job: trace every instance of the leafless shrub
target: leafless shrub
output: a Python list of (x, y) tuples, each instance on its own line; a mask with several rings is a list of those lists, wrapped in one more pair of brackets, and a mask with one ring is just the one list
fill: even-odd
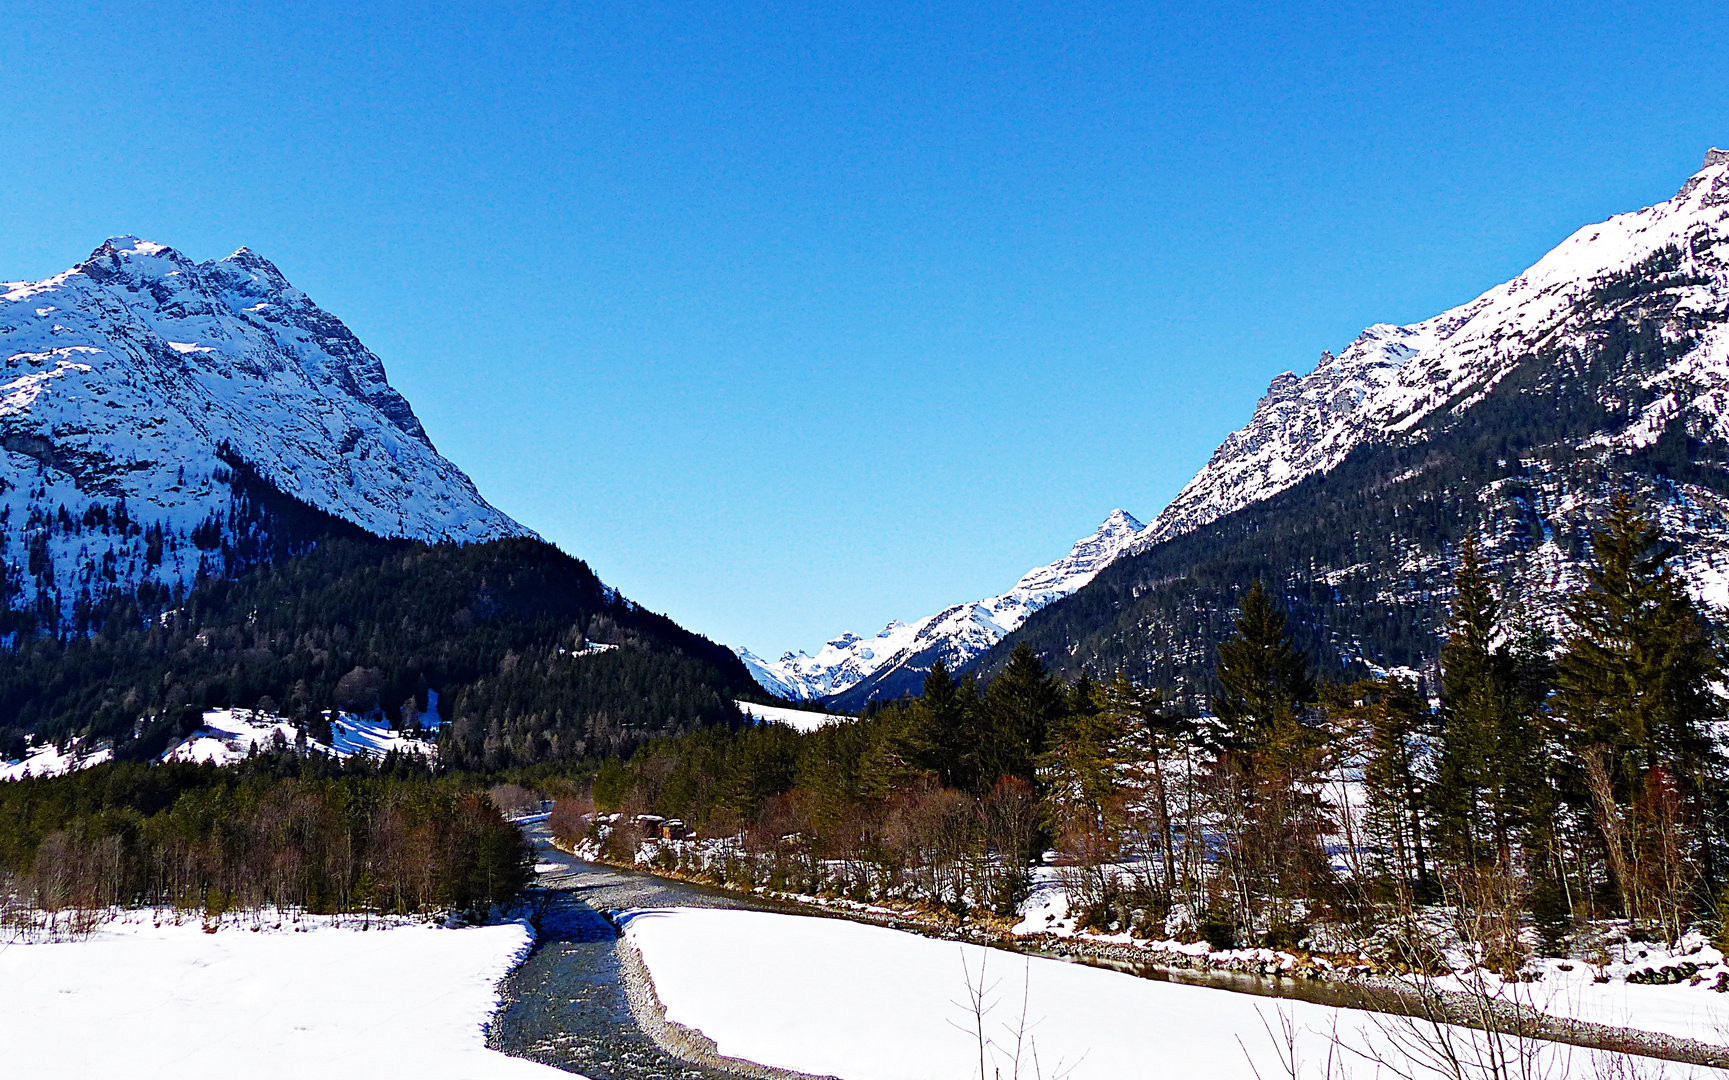
[(1024, 958), (1022, 994), (1018, 1013), (1013, 1021), (1002, 1024), (1004, 1036), (1000, 1042), (989, 1034), (987, 1019), (1001, 1003), (996, 994), (1001, 981), (989, 981), (987, 975), (989, 953), (982, 953), (976, 974), (969, 966), (964, 947), (961, 954), (965, 992), (963, 1000), (951, 1002), (966, 1014), (966, 1024), (949, 1023), (973, 1039), (978, 1049), (978, 1080), (1067, 1080), (1081, 1064), (1080, 1060), (1070, 1065), (1059, 1059), (1048, 1076), (1043, 1070), (1032, 1031), (1038, 1022), (1030, 1017), (1030, 958)]
[(516, 784), (499, 784), (490, 788), (488, 794), (495, 806), (507, 817), (517, 817), (540, 811), (542, 800), (538, 794)]

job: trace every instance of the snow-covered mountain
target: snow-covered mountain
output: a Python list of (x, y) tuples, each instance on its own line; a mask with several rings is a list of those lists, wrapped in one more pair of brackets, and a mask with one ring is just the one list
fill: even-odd
[(1080, 589), (1130, 545), (1145, 526), (1120, 508), (1112, 512), (1094, 533), (1077, 541), (1068, 554), (1056, 562), (1030, 570), (1005, 594), (953, 606), (911, 623), (892, 622), (868, 640), (848, 632), (825, 644), (814, 656), (803, 651), (786, 653), (778, 661), (767, 661), (744, 648), (734, 648), (761, 686), (780, 696), (796, 700), (824, 699), (842, 708), (858, 707), (874, 697), (898, 696), (903, 689), (916, 689), (936, 658), (955, 670), (1020, 626), (1030, 614)]
[[(1422, 422), (1435, 413), (1463, 414), (1536, 349), (1582, 348), (1597, 327), (1602, 280), (1643, 265), (1686, 278), (1678, 313), (1721, 314), (1729, 288), (1729, 275), (1715, 249), (1729, 237), (1729, 151), (1711, 149), (1699, 171), (1669, 201), (1581, 228), (1519, 276), (1458, 307), (1411, 326), (1372, 325), (1338, 356), (1324, 352), (1314, 370), (1301, 378), (1289, 371), (1276, 377), (1245, 427), (1227, 437), (1204, 467), (1147, 527), (1136, 549), (1180, 535), (1337, 466), (1359, 443), (1424, 437)], [(1665, 388), (1634, 423), (1613, 436), (1632, 446), (1649, 442), (1679, 412), (1718, 435), (1729, 434), (1729, 336), (1716, 326), (1666, 371), (1651, 374), (1651, 385)]]
[(1431, 319), (1405, 326), (1373, 325), (1337, 356), (1326, 352), (1311, 373), (1278, 375), (1245, 427), (1226, 438), (1211, 459), (1122, 555), (1075, 597), (1041, 611), (974, 665), (987, 675), (1023, 642), (1063, 672), (1121, 673), (1205, 701), (1211, 667), (1243, 588), (1256, 577), (1278, 588), (1311, 655), (1330, 665), (1432, 670), (1463, 540), (1474, 539), (1521, 629), (1556, 634), (1566, 629), (1560, 606), (1590, 562), (1592, 531), (1624, 492), (1678, 544), (1677, 570), (1698, 598), (1729, 619), (1729, 152), (1713, 149), (1672, 199), (1580, 229), (1515, 278)]
[(406, 400), (387, 383), (382, 363), (338, 320), (293, 287), (271, 263), (244, 247), (225, 259), (196, 263), (164, 245), (122, 236), (105, 242), (82, 263), (45, 281), (0, 283), (0, 563), (6, 570), (4, 606), (65, 614), (83, 597), (152, 580), (170, 586), (220, 569), (223, 543), (236, 539), (238, 473), (249, 472), (276, 490), (379, 536), (469, 542), (534, 534), (488, 504), (463, 472), (437, 452)]

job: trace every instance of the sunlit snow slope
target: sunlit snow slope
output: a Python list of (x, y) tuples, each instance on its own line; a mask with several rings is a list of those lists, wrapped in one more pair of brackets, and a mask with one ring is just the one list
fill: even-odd
[[(1410, 435), (1432, 414), (1462, 413), (1481, 400), (1513, 367), (1537, 350), (1550, 347), (1584, 348), (1600, 314), (1602, 299), (1593, 295), (1605, 277), (1675, 252), (1675, 268), (1689, 279), (1677, 310), (1715, 315), (1729, 291), (1729, 272), (1711, 250), (1729, 238), (1729, 152), (1712, 149), (1701, 168), (1671, 200), (1579, 229), (1524, 273), (1460, 306), (1411, 326), (1373, 325), (1339, 355), (1324, 353), (1314, 370), (1302, 378), (1288, 371), (1275, 378), (1247, 426), (1229, 436), (1177, 497), (1150, 523), (1135, 545), (1138, 550), (1192, 530), (1337, 466), (1353, 448), (1367, 441), (1394, 441)], [(1714, 326), (1695, 349), (1652, 381), (1666, 390), (1631, 427), (1613, 436), (1635, 446), (1651, 442), (1673, 416), (1686, 412), (1690, 430), (1729, 434), (1729, 338)]]
[(470, 542), (531, 533), (482, 500), (470, 478), (436, 451), (406, 400), (388, 384), (381, 362), (339, 321), (292, 286), (270, 262), (244, 248), (223, 260), (195, 263), (173, 249), (130, 236), (108, 240), (81, 264), (44, 282), (0, 284), (0, 561), (8, 566), (8, 606), (68, 609), (80, 596), (148, 580), (184, 584), (213, 563), (233, 513), (234, 469), (247, 466), (277, 490), (379, 536)]

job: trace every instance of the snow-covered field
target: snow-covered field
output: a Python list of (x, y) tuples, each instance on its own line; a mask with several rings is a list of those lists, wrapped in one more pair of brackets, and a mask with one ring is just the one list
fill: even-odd
[[(1282, 1009), (1295, 1023), (1299, 1056), (1318, 1070), (1327, 1056), (1334, 1027), (1348, 1044), (1385, 1047), (1385, 1035), (1361, 1012), (1162, 982), (837, 920), (722, 909), (658, 909), (624, 915), (625, 935), (644, 957), (670, 1020), (701, 1031), (716, 1042), (721, 1053), (779, 1067), (851, 1080), (921, 1080), (979, 1075), (979, 1049), (973, 1017), (966, 1007), (969, 982), (986, 987), (987, 1068), (1010, 1078), (1015, 1032), (1025, 1026), (1020, 1077), (1035, 1076), (1031, 1055), (1036, 1050), (1039, 1075), (1084, 1080), (1138, 1076), (1205, 1077), (1218, 1080), (1284, 1075), (1269, 1028), (1280, 1031)], [(1551, 1045), (1542, 1049), (1547, 1076), (1597, 1074), (1593, 1052)], [(1649, 1063), (1649, 1075), (1722, 1076), (1717, 1072)], [(1345, 1062), (1350, 1076), (1376, 1075), (1362, 1062)]]
[(166, 1078), (422, 1078), (570, 1079), (571, 1074), (486, 1049), (483, 1027), (497, 1005), (497, 983), (530, 948), (533, 933), (522, 923), (456, 929), (416, 923), (366, 929), (309, 917), (256, 931), (231, 923), (208, 935), (197, 920), (153, 926), (154, 912), (140, 912), (108, 924), (86, 940), (0, 946), (0, 1076)]
[[(219, 765), (234, 764), (254, 750), (267, 751), (280, 735), (284, 746), (294, 747), (297, 733), (293, 722), (273, 714), (247, 709), (219, 709), (204, 712), (201, 727), (163, 754), (163, 760), (203, 762), (209, 761)], [(332, 744), (308, 739), (309, 749), (342, 757), (358, 754), (381, 757), (393, 750), (428, 755), (435, 753), (436, 743), (409, 737), (380, 720), (342, 712), (332, 719)]]
[(767, 722), (782, 723), (801, 732), (808, 732), (833, 723), (854, 719), (850, 716), (816, 712), (785, 707), (769, 706), (743, 701), (735, 701), (740, 710), (760, 723)]
[[(200, 727), (162, 753), (161, 761), (208, 762), (225, 766), (242, 760), (255, 750), (269, 751), (278, 740), (286, 747), (296, 746), (297, 730), (292, 722), (280, 716), (251, 709), (217, 709), (204, 712)], [(346, 757), (358, 754), (381, 757), (393, 751), (431, 756), (436, 753), (436, 743), (427, 739), (413, 738), (377, 719), (342, 712), (332, 719), (332, 743), (309, 739), (306, 745), (312, 751)], [(74, 740), (63, 750), (50, 742), (28, 744), (25, 754), (19, 759), (0, 758), (0, 780), (53, 776), (99, 764), (113, 757), (108, 747), (89, 748), (80, 740)], [(437, 713), (428, 711), (423, 722), (428, 729), (438, 726)]]
[(99, 764), (112, 758), (112, 750), (106, 747), (87, 749), (81, 740), (73, 740), (63, 749), (50, 742), (42, 743), (28, 742), (24, 755), (17, 759), (0, 758), (0, 781), (21, 779), (34, 776), (53, 776)]

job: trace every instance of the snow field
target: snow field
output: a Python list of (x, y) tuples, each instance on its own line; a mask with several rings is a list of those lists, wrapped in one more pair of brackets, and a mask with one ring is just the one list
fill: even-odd
[[(217, 709), (204, 712), (200, 727), (165, 751), (159, 760), (224, 765), (237, 764), (255, 750), (265, 752), (271, 750), (279, 734), (287, 747), (296, 746), (297, 730), (292, 722), (280, 716), (249, 709)], [(333, 745), (309, 739), (308, 749), (344, 758), (358, 754), (382, 758), (393, 751), (431, 756), (436, 755), (436, 742), (413, 738), (379, 720), (342, 712), (332, 719)], [(50, 742), (28, 742), (24, 757), (14, 760), (0, 758), (0, 781), (59, 775), (99, 764), (113, 758), (112, 749), (105, 746), (87, 750), (82, 740), (73, 740), (63, 752)], [(436, 714), (429, 711), (432, 727), (439, 723)]]
[[(1282, 1011), (1295, 1023), (1298, 1055), (1316, 1069), (1326, 1060), (1334, 1030), (1349, 1043), (1385, 1046), (1385, 1038), (1368, 1013), (1163, 982), (1052, 960), (1026, 957), (839, 920), (734, 910), (681, 908), (632, 911), (620, 918), (628, 940), (643, 956), (669, 1020), (704, 1032), (726, 1056), (846, 1080), (947, 1080), (979, 1075), (979, 1047), (967, 1001), (969, 984), (986, 987), (984, 1029), (991, 1042), (987, 1067), (1013, 1077), (1012, 1051), (1025, 1004), (1025, 1034), (1020, 1077), (1069, 1075), (1073, 1080), (1205, 1076), (1209, 1080), (1253, 1080), (1259, 1076), (1284, 1075), (1270, 1031), (1280, 1031)], [(1594, 1075), (1593, 1052), (1549, 1045), (1542, 1050), (1549, 1076)], [(1717, 1072), (1647, 1062), (1655, 1076), (1723, 1076)], [(1344, 1074), (1366, 1078), (1376, 1074), (1368, 1064), (1348, 1060)], [(1037, 1050), (1037, 1075), (1029, 1058)]]
[(75, 740), (63, 751), (52, 742), (42, 743), (28, 742), (23, 757), (15, 760), (0, 757), (0, 782), (34, 777), (54, 776), (105, 762), (112, 757), (111, 749), (104, 747), (86, 751), (82, 740)]
[(855, 719), (846, 715), (822, 713), (777, 706), (767, 706), (740, 700), (734, 702), (743, 713), (759, 723), (770, 722), (785, 724), (800, 732), (808, 732), (833, 723)]
[[(278, 734), (289, 748), (295, 745), (297, 730), (292, 722), (279, 716), (248, 709), (219, 709), (204, 712), (200, 728), (164, 753), (162, 761), (212, 762), (218, 765), (234, 764), (244, 759), (254, 749), (268, 752)], [(437, 751), (435, 742), (410, 738), (381, 721), (343, 712), (332, 718), (333, 746), (309, 739), (308, 748), (344, 758), (359, 753), (381, 758), (393, 750), (432, 756)]]
[(371, 931), (314, 917), (256, 931), (231, 923), (208, 935), (197, 920), (157, 926), (148, 911), (109, 923), (86, 940), (0, 946), (0, 1077), (125, 1077), (132, 1080), (246, 1077), (250, 1080), (415, 1077), (419, 1080), (525, 1080), (573, 1075), (490, 1050), (484, 1046), (484, 1026), (498, 1004), (497, 983), (530, 949), (534, 934), (522, 923), (450, 930), (419, 923), (373, 924)]

